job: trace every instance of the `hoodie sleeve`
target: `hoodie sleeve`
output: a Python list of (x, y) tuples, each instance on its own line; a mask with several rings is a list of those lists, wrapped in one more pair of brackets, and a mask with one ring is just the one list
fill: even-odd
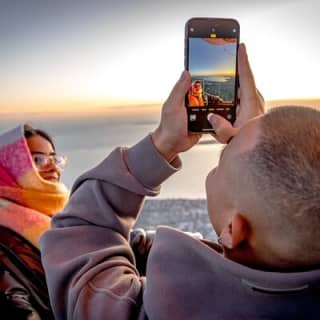
[(156, 196), (160, 190), (160, 184), (180, 168), (181, 163), (178, 157), (170, 164), (159, 154), (149, 136), (130, 148), (116, 148), (101, 164), (79, 177), (73, 186), (69, 202), (63, 212), (55, 216), (52, 221), (52, 229), (45, 232), (40, 241), (43, 263), (47, 279), (51, 303), (56, 319), (139, 319), (143, 314), (142, 297), (144, 279), (137, 270), (133, 251), (128, 243), (130, 230), (133, 226), (140, 211), (145, 196)]

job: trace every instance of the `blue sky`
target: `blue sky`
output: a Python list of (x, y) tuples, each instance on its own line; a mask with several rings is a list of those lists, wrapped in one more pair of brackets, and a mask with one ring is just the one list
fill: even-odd
[(213, 72), (234, 71), (235, 67), (235, 57), (236, 43), (229, 44), (223, 45), (215, 45), (211, 44), (205, 40), (200, 38), (190, 38), (189, 43), (189, 69), (192, 75), (208, 75)]

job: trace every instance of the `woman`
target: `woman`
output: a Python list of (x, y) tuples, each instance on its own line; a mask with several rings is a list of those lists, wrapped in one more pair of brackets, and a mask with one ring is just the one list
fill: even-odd
[(3, 313), (12, 319), (51, 319), (52, 317), (43, 270), (41, 264), (39, 246), (39, 239), (42, 233), (50, 227), (51, 217), (63, 208), (68, 198), (68, 192), (66, 188), (60, 181), (61, 173), (66, 163), (66, 159), (56, 154), (54, 144), (50, 136), (43, 131), (35, 129), (28, 125), (22, 125), (12, 130), (7, 132), (0, 136), (0, 318)]
[(191, 85), (189, 89), (188, 100), (189, 98), (189, 106), (192, 107), (204, 107), (205, 105), (205, 101), (201, 81), (197, 80), (191, 84)]

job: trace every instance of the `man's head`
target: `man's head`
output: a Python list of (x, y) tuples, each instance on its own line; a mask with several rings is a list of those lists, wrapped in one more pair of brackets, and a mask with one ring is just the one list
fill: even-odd
[(306, 268), (320, 263), (320, 242), (316, 240), (320, 235), (320, 199), (319, 195), (320, 187), (320, 112), (309, 108), (297, 107), (282, 107), (274, 109), (267, 114), (249, 121), (232, 140), (222, 153), (218, 167), (208, 174), (206, 185), (209, 216), (225, 248), (226, 256), (241, 263), (268, 269), (291, 269)]

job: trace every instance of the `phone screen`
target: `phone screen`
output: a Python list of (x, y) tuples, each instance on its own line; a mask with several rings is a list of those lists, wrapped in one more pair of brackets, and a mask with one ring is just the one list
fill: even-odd
[(235, 20), (227, 19), (200, 18), (195, 18), (188, 21), (186, 28), (186, 69), (189, 70), (191, 77), (191, 85), (186, 96), (186, 105), (188, 112), (188, 123), (189, 131), (198, 132), (212, 132), (213, 130), (210, 124), (207, 120), (208, 113), (217, 113), (233, 123), (235, 120), (237, 100), (237, 89), (238, 85), (237, 72), (237, 52), (239, 40), (239, 25)]

